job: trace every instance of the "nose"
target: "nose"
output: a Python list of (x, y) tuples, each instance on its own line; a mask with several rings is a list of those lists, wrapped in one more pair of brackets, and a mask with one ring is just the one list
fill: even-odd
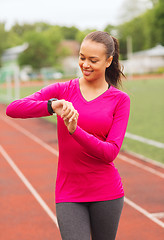
[(89, 61), (84, 61), (83, 66), (85, 68), (89, 68), (90, 66), (88, 62)]

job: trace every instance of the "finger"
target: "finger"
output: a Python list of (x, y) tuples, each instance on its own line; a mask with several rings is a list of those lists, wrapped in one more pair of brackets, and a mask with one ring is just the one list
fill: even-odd
[(79, 115), (77, 111), (75, 110), (74, 114), (72, 116), (69, 120), (69, 122), (74, 121), (72, 120), (77, 121), (78, 117), (78, 115)]
[(64, 107), (65, 108), (66, 101), (63, 99), (62, 99), (58, 101), (58, 103), (59, 101), (62, 106), (62, 111)]
[(68, 119), (70, 119), (74, 114), (74, 110), (71, 110), (68, 114), (64, 116), (63, 120)]
[(68, 119), (75, 117), (76, 113), (77, 115), (77, 110), (76, 110), (72, 107), (71, 111), (66, 115), (65, 114), (65, 118), (69, 118)]
[(69, 110), (66, 110), (66, 112), (64, 112), (62, 116), (63, 120), (67, 119), (68, 118), (70, 117), (68, 116), (72, 116), (73, 112), (71, 109), (67, 109)]
[(65, 118), (63, 117), (68, 118), (71, 116), (72, 116), (72, 115), (75, 110), (73, 106), (72, 107), (72, 103), (67, 102), (66, 105), (66, 107), (64, 111), (63, 112), (62, 117)]
[(63, 114), (63, 119), (67, 119), (65, 118), (70, 119), (68, 118), (72, 117), (73, 113), (74, 115), (75, 110), (73, 108), (71, 109), (67, 109)]
[(71, 102), (65, 101), (64, 101), (63, 105), (63, 109), (64, 111), (68, 108), (72, 108), (73, 107)]
[(64, 116), (68, 108), (68, 105), (66, 101), (63, 103), (62, 113), (63, 112), (61, 116), (62, 118)]

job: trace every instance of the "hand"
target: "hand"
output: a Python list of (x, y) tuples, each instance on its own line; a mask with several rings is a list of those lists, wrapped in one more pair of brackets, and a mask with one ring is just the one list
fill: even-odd
[(53, 101), (51, 106), (55, 113), (63, 118), (64, 122), (68, 129), (68, 130), (71, 134), (76, 130), (77, 122), (79, 114), (78, 113), (73, 106), (72, 103), (64, 100), (60, 100), (56, 101)]
[(71, 102), (68, 102), (66, 100), (63, 106), (63, 114), (60, 116), (62, 117), (67, 128), (70, 133), (73, 134), (76, 129), (77, 125), (78, 117), (79, 115), (77, 111), (73, 106)]
[(59, 100), (55, 101), (52, 101), (51, 106), (53, 110), (57, 115), (61, 116), (63, 112), (63, 105), (65, 101), (66, 100)]
[(69, 132), (72, 134), (75, 132), (77, 126), (78, 118), (79, 115), (77, 111), (76, 111), (75, 115), (74, 115), (69, 119), (64, 120), (64, 122)]

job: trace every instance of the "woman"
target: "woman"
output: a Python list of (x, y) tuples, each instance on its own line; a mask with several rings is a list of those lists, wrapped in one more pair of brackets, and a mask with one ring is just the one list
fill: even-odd
[(115, 239), (124, 199), (124, 193), (120, 176), (113, 162), (117, 155), (121, 147), (129, 118), (130, 100), (127, 94), (118, 89), (118, 85), (121, 84), (121, 77), (122, 74), (118, 60), (119, 54), (118, 43), (116, 39), (105, 32), (95, 31), (86, 36), (81, 45), (79, 59), (79, 63), (82, 73), (82, 77), (68, 81), (68, 82), (51, 84), (30, 96), (13, 102), (7, 107), (7, 115), (12, 117), (25, 118), (48, 116), (57, 113), (58, 123), (59, 160), (55, 194), (57, 216), (61, 235), (63, 240), (89, 240), (91, 234), (93, 240), (111, 240)]

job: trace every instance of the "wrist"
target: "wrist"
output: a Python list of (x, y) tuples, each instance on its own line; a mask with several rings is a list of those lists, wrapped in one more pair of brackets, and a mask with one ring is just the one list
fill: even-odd
[(69, 130), (69, 132), (71, 135), (74, 134), (77, 128), (77, 126), (73, 129)]
[(48, 111), (52, 116), (54, 112), (55, 114), (55, 112), (52, 107), (52, 103), (53, 101), (57, 101), (59, 99), (55, 98), (51, 98), (50, 100), (49, 98), (47, 105)]

